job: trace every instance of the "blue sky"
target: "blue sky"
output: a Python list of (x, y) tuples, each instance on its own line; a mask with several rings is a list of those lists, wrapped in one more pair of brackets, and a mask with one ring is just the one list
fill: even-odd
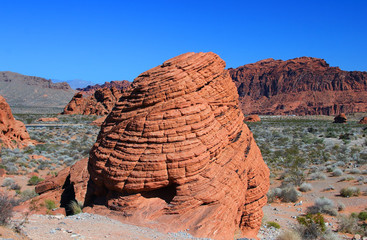
[(228, 67), (236, 67), (266, 58), (287, 59), (304, 56), (323, 58), (332, 66), (338, 66), (344, 70), (352, 70), (367, 71), (367, 1), (361, 0), (340, 1), (336, 0), (260, 1), (202, 1), (198, 0), (194, 1), (122, 1), (103, 0), (98, 1), (88, 0), (60, 1), (0, 0), (0, 71), (12, 71), (24, 74), (62, 80), (81, 79), (98, 83), (114, 80), (127, 80), (131, 81), (141, 73), (160, 64), (164, 61), (177, 55), (187, 52), (213, 51), (226, 61)]

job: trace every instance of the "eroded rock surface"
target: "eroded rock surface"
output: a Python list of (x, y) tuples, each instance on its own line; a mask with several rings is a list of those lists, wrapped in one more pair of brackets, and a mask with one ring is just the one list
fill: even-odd
[(105, 204), (111, 209), (121, 212), (119, 215), (129, 221), (170, 231), (187, 230), (195, 236), (219, 239), (232, 239), (236, 229), (241, 229), (246, 236), (255, 236), (260, 226), (262, 217), (262, 207), (267, 201), (266, 194), (269, 184), (269, 171), (263, 160), (252, 134), (244, 122), (244, 117), (238, 106), (238, 97), (235, 86), (225, 68), (225, 62), (213, 53), (187, 53), (166, 61), (161, 65), (143, 73), (134, 80), (132, 89), (126, 97), (120, 99), (103, 124), (96, 143), (91, 150), (88, 169), (91, 176), (86, 199), (87, 204)]
[(266, 59), (252, 64), (248, 64), (234, 69), (229, 69), (230, 74), (237, 87), (240, 98), (240, 104), (242, 109), (245, 114), (281, 115), (285, 114), (308, 115), (314, 114), (335, 115), (342, 113), (363, 112), (367, 112), (367, 72), (350, 71), (343, 71), (336, 67), (331, 67), (322, 59), (307, 57), (303, 57), (285, 61), (270, 59)]
[(106, 88), (98, 89), (91, 95), (85, 95), (81, 92), (78, 92), (64, 109), (63, 114), (73, 114), (94, 115), (106, 115), (110, 113), (115, 104), (123, 94), (124, 90), (118, 89), (114, 87), (110, 88)]
[(4, 98), (0, 95), (0, 147), (15, 148), (21, 148), (26, 146), (32, 143), (37, 143), (31, 140), (29, 135), (24, 124), (20, 121), (16, 120), (12, 114), (10, 107)]

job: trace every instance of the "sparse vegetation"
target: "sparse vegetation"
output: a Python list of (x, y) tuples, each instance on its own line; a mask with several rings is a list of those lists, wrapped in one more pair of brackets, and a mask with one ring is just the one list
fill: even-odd
[(28, 185), (36, 185), (40, 182), (44, 180), (45, 179), (40, 178), (37, 176), (32, 176), (28, 181)]
[(312, 206), (308, 207), (307, 212), (311, 214), (324, 213), (333, 216), (337, 216), (337, 209), (332, 200), (322, 197), (324, 198), (318, 198), (315, 200), (315, 204)]
[(69, 205), (67, 206), (71, 209), (72, 215), (76, 215), (77, 214), (82, 213), (82, 204), (78, 202), (74, 201), (71, 201)]
[(13, 213), (13, 208), (16, 204), (17, 206), (17, 201), (14, 199), (8, 196), (6, 193), (0, 192), (0, 225), (6, 225), (10, 219)]
[(312, 185), (308, 183), (304, 183), (300, 185), (299, 190), (302, 192), (307, 192), (312, 190)]
[(347, 188), (342, 188), (340, 191), (340, 195), (343, 197), (348, 197), (359, 196), (360, 194), (360, 189), (356, 187), (345, 187)]
[(45, 203), (45, 207), (49, 210), (52, 210), (56, 208), (56, 203), (52, 200), (47, 199), (43, 202)]
[(277, 229), (281, 228), (280, 227), (280, 226), (277, 222), (271, 221), (269, 221), (265, 224), (269, 227), (273, 227)]

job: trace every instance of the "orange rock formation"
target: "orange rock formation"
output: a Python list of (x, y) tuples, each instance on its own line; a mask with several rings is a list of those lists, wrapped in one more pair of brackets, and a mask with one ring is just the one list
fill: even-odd
[(245, 123), (246, 122), (257, 122), (261, 121), (260, 117), (257, 115), (250, 115), (244, 118)]
[(359, 122), (359, 124), (367, 124), (367, 117), (363, 117)]
[(338, 115), (334, 118), (334, 123), (345, 123), (347, 122), (347, 118), (345, 114), (343, 113), (342, 113)]
[(243, 121), (244, 117), (238, 106), (238, 97), (235, 86), (225, 68), (225, 62), (213, 53), (187, 53), (169, 60), (137, 77), (129, 94), (118, 102), (102, 126), (97, 141), (91, 150), (88, 168), (90, 175), (90, 180), (86, 197), (86, 204), (101, 203), (105, 204), (111, 209), (118, 211), (130, 221), (171, 231), (188, 230), (192, 235), (220, 239), (232, 239), (236, 229), (241, 229), (246, 236), (256, 235), (261, 223), (262, 215), (262, 207), (267, 201), (266, 195), (269, 185), (269, 170), (264, 162), (251, 132)]
[(29, 135), (24, 125), (21, 121), (15, 120), (12, 114), (10, 107), (2, 96), (0, 96), (0, 138), (1, 142), (0, 143), (0, 147), (15, 148), (21, 148), (36, 142), (31, 140)]
[(99, 115), (106, 115), (110, 113), (115, 104), (123, 94), (123, 90), (118, 89), (114, 87), (110, 88), (106, 88), (98, 89), (92, 94), (88, 96), (83, 94), (82, 92), (78, 92), (64, 109), (63, 114), (75, 114), (92, 115), (90, 114)]

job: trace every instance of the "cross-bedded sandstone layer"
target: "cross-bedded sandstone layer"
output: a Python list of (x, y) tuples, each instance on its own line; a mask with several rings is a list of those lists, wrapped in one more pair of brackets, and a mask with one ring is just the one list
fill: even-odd
[(231, 239), (236, 229), (240, 228), (247, 235), (256, 234), (260, 226), (262, 217), (262, 207), (267, 201), (266, 194), (269, 184), (269, 171), (263, 160), (252, 134), (244, 122), (244, 117), (238, 106), (238, 97), (235, 86), (225, 68), (225, 62), (213, 53), (187, 53), (166, 61), (161, 65), (143, 73), (134, 80), (132, 90), (117, 103), (103, 124), (96, 143), (91, 150), (88, 169), (91, 175), (86, 198), (86, 204), (105, 204), (111, 209), (119, 211), (129, 220), (171, 231), (187, 230), (197, 236), (219, 239)]

